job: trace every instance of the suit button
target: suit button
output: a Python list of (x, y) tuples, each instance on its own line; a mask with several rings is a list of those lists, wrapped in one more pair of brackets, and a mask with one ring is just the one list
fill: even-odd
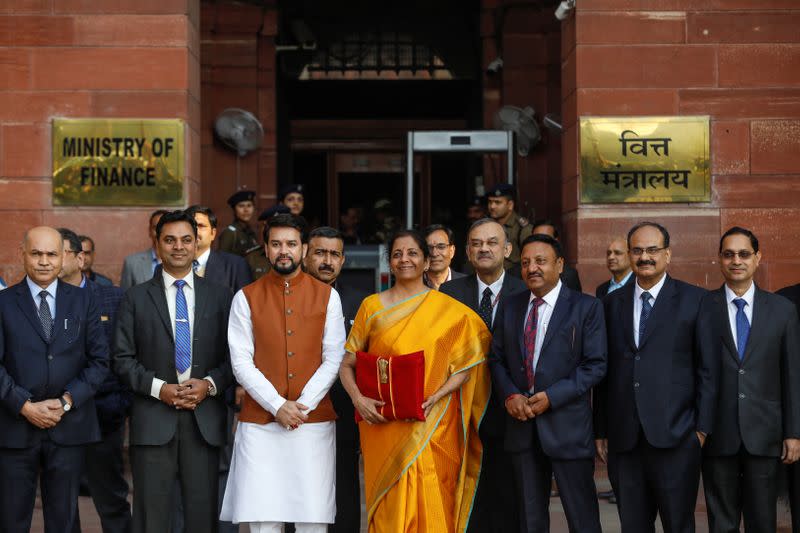
[(288, 336), (292, 336), (293, 332), (292, 330), (288, 330), (287, 333)]
[(745, 370), (743, 369), (739, 369), (738, 373), (741, 375), (745, 374)]
[(286, 290), (285, 293), (285, 295), (290, 295), (290, 291), (288, 290)]
[(293, 379), (294, 375), (293, 373), (289, 373), (288, 376), (289, 379)]
[(523, 365), (521, 368), (520, 366), (520, 371), (523, 372), (525, 371), (525, 369)]
[(54, 357), (50, 354), (47, 356), (48, 360), (52, 360), (53, 358)]
[(286, 312), (287, 315), (291, 315), (293, 311), (291, 310), (293, 309), (287, 309)]
[(635, 360), (638, 361), (640, 360), (640, 356), (638, 354), (636, 357), (635, 355)]
[(291, 351), (290, 350), (287, 354), (288, 357), (291, 357), (295, 354)]
[(745, 399), (746, 397), (746, 395), (742, 393), (739, 394), (739, 399)]
[(637, 388), (638, 390), (639, 386), (639, 382), (635, 382), (634, 384), (634, 388)]

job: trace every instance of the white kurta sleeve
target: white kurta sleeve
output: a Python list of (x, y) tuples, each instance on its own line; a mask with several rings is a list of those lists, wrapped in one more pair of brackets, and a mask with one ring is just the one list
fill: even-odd
[(235, 294), (232, 303), (228, 328), (228, 338), (232, 370), (237, 381), (256, 402), (274, 416), (286, 401), (269, 381), (255, 365), (254, 360), (254, 342), (253, 329), (249, 304), (242, 290)]
[(338, 376), (338, 371), (344, 355), (344, 345), (346, 340), (343, 314), (340, 297), (335, 289), (331, 289), (327, 310), (322, 342), (322, 364), (306, 384), (297, 402), (309, 407), (312, 412), (329, 390)]

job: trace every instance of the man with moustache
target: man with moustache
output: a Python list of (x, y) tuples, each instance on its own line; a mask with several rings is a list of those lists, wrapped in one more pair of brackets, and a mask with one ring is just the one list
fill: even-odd
[[(270, 270), (271, 266), (267, 257), (264, 245), (260, 244), (251, 248), (245, 257), (247, 263), (252, 275), (253, 281), (258, 280)], [(290, 213), (289, 209), (285, 206), (281, 204), (277, 204), (262, 211), (258, 218), (259, 231), (259, 235), (263, 235), (266, 224), (269, 219), (278, 214), (286, 214)]]
[(735, 226), (722, 234), (719, 250), (720, 267), (725, 280), (724, 286), (706, 295), (701, 306), (703, 348), (712, 351), (719, 364), (719, 397), (712, 431), (704, 448), (703, 476), (710, 532), (738, 532), (742, 517), (747, 533), (771, 533), (777, 531), (777, 485), (779, 461), (793, 465), (800, 457), (800, 367), (800, 325), (795, 307), (783, 298), (760, 289), (753, 280), (761, 258), (758, 240), (750, 230)]
[(660, 515), (664, 533), (689, 533), (694, 531), (694, 513), (700, 474), (701, 448), (712, 429), (716, 404), (716, 377), (718, 362), (713, 354), (700, 348), (699, 309), (706, 290), (671, 278), (665, 271), (671, 259), (670, 238), (666, 228), (655, 222), (641, 222), (629, 230), (627, 241), (635, 282), (613, 292), (603, 300), (607, 320), (608, 346), (608, 371), (606, 379), (594, 392), (595, 428), (599, 451), (606, 448), (618, 480), (615, 490), (618, 501), (622, 533), (654, 533), (656, 514)]
[(125, 258), (121, 276), (120, 286), (124, 291), (133, 286), (143, 283), (151, 279), (161, 261), (157, 253), (156, 227), (162, 215), (168, 211), (159, 209), (151, 213), (149, 220), (149, 235), (151, 243), (151, 248), (130, 255)]
[(464, 274), (452, 270), (450, 266), (455, 254), (455, 245), (453, 241), (454, 236), (452, 230), (440, 224), (434, 224), (425, 229), (424, 234), (429, 250), (429, 268), (424, 274), (424, 281), (427, 286), (435, 290), (439, 289), (440, 285), (450, 280), (464, 277)]
[[(565, 263), (561, 276), (561, 280), (570, 288), (578, 292), (582, 292), (582, 287), (577, 270)], [(539, 219), (533, 225), (532, 234), (543, 234), (548, 235), (559, 241), (559, 232), (554, 222), (548, 219)]]
[[(330, 397), (338, 417), (336, 424), (336, 521), (328, 529), (329, 533), (347, 533), (360, 531), (360, 519), (361, 511), (358, 463), (359, 434), (355, 419), (355, 410), (353, 404), (338, 378), (330, 389)], [(360, 290), (345, 286), (337, 281), (345, 260), (343, 237), (339, 231), (328, 226), (313, 229), (309, 235), (308, 250), (304, 259), (305, 271), (316, 279), (332, 286), (341, 298), (345, 332), (349, 335), (350, 328), (362, 301), (368, 294)]]
[(0, 532), (21, 533), (30, 531), (37, 490), (37, 481), (41, 483), (41, 494), (45, 533), (61, 533), (72, 530), (75, 523), (80, 479), (86, 445), (101, 439), (93, 396), (108, 372), (108, 347), (102, 328), (97, 304), (90, 293), (58, 280), (64, 257), (63, 239), (58, 231), (49, 227), (36, 227), (27, 232), (22, 243), (21, 255), (26, 275), (21, 282), (0, 293), (0, 450)]
[(511, 455), (521, 512), (521, 532), (544, 533), (549, 531), (549, 503), (552, 476), (556, 479), (570, 531), (588, 533), (601, 531), (598, 503), (593, 475), (595, 450), (592, 425), (591, 390), (606, 373), (606, 345), (604, 316), (601, 301), (570, 289), (560, 279), (564, 258), (559, 242), (548, 235), (533, 234), (523, 242), (521, 256), (522, 275), (529, 290), (511, 296), (500, 303), (493, 335), (491, 366), (493, 382), (504, 401), (507, 413), (505, 447)]
[(226, 441), (226, 409), (222, 393), (232, 382), (226, 335), (231, 298), (230, 290), (193, 274), (192, 263), (195, 254), (197, 230), (194, 217), (183, 210), (163, 214), (156, 228), (159, 255), (162, 259), (162, 270), (148, 282), (135, 286), (127, 292), (120, 307), (114, 341), (114, 370), (134, 394), (130, 420), (130, 449), (134, 492), (133, 533), (169, 532), (175, 498), (175, 478), (180, 482), (185, 529), (192, 532), (212, 532), (217, 530), (219, 450)]
[[(127, 500), (129, 487), (124, 475), (123, 443), (124, 435), (124, 424), (131, 399), (129, 391), (124, 388), (114, 372), (107, 372), (104, 380), (98, 388), (95, 397), (95, 402), (102, 440), (87, 445), (85, 455), (86, 459), (84, 469), (86, 482), (98, 513), (104, 533), (127, 533), (131, 526), (131, 509)], [(107, 342), (111, 345), (117, 309), (124, 293), (120, 288), (93, 282), (85, 273), (83, 266), (85, 252), (81, 252), (81, 241), (79, 236), (69, 229), (58, 228), (64, 243), (64, 259), (59, 279), (73, 286), (84, 288), (91, 293), (100, 310), (100, 319)], [(74, 532), (81, 532), (79, 517), (76, 518)]]
[[(499, 302), (518, 292), (525, 291), (527, 286), (518, 278), (507, 274), (503, 267), (505, 257), (511, 252), (511, 246), (507, 239), (503, 226), (490, 218), (483, 218), (473, 223), (469, 230), (467, 241), (467, 255), (476, 274), (445, 282), (440, 288), (441, 292), (454, 298), (474, 310), (484, 321), (491, 332)], [(477, 533), (501, 533), (519, 531), (519, 515), (517, 497), (512, 484), (507, 481), (513, 474), (510, 456), (504, 451), (505, 423), (504, 401), (494, 390), (479, 429), (479, 433), (483, 447), (483, 461), (469, 527), (469, 531)]]
[(267, 275), (238, 292), (234, 298), (229, 327), (231, 357), (235, 378), (246, 390), (236, 433), (233, 458), (220, 519), (237, 523), (246, 522), (253, 533), (281, 532), (284, 522), (294, 522), (297, 533), (322, 533), (335, 518), (335, 412), (327, 392), (335, 381), (344, 352), (345, 330), (340, 298), (332, 287), (304, 273), (299, 267), (305, 251), (303, 223), (292, 215), (278, 215), (269, 220), (264, 237), (267, 254), (273, 267)]
[(601, 299), (618, 289), (632, 282), (634, 277), (631, 269), (627, 246), (626, 238), (622, 236), (617, 236), (609, 244), (606, 253), (606, 265), (612, 277), (608, 280), (601, 284), (596, 289), (596, 297)]
[(194, 217), (197, 227), (197, 242), (193, 267), (195, 274), (217, 284), (227, 287), (234, 293), (252, 281), (252, 277), (246, 262), (243, 258), (226, 252), (212, 250), (212, 245), (217, 233), (217, 217), (209, 207), (194, 205), (187, 208), (187, 212)]

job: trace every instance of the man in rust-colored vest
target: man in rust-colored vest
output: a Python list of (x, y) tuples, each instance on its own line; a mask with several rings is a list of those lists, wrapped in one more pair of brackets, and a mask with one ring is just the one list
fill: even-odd
[(324, 533), (335, 518), (335, 413), (328, 392), (336, 378), (344, 352), (345, 333), (341, 302), (336, 290), (306, 274), (299, 268), (306, 248), (302, 223), (293, 214), (277, 215), (268, 221), (264, 237), (266, 253), (272, 267), (266, 275), (239, 291), (234, 298), (229, 325), (229, 341), (234, 375), (246, 392), (240, 413), (229, 477), (220, 519), (236, 523), (247, 522), (254, 533), (280, 532), (284, 522), (295, 522), (297, 533)]

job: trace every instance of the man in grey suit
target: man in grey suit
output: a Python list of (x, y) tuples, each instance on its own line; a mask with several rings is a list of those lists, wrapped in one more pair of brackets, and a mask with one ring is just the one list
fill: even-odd
[(217, 528), (217, 498), (219, 449), (226, 441), (226, 408), (221, 394), (232, 382), (227, 339), (227, 325), (232, 295), (230, 290), (194, 275), (192, 270), (197, 230), (194, 218), (183, 210), (163, 214), (156, 229), (159, 256), (163, 260), (160, 274), (128, 291), (120, 307), (113, 349), (114, 370), (134, 393), (130, 422), (130, 448), (134, 489), (133, 528), (134, 533), (165, 533), (170, 530), (176, 477), (180, 481), (186, 532), (214, 532)]
[(719, 365), (719, 394), (713, 428), (704, 447), (703, 476), (710, 532), (715, 533), (738, 532), (742, 516), (747, 533), (771, 533), (777, 530), (776, 506), (779, 459), (785, 464), (795, 463), (800, 455), (800, 326), (794, 305), (784, 298), (762, 290), (752, 281), (761, 259), (758, 240), (752, 232), (740, 227), (732, 227), (721, 237), (719, 251), (720, 267), (725, 280), (724, 285), (706, 296), (700, 306), (702, 349), (712, 351)]
[(145, 282), (152, 278), (160, 262), (157, 252), (156, 227), (162, 215), (166, 213), (166, 210), (160, 209), (151, 213), (149, 221), (149, 234), (152, 244), (151, 248), (130, 255), (125, 258), (121, 275), (120, 287), (124, 290)]
[[(473, 223), (468, 233), (467, 252), (470, 263), (476, 274), (448, 281), (439, 288), (441, 292), (454, 298), (474, 310), (484, 321), (491, 331), (499, 302), (512, 294), (528, 290), (522, 280), (507, 273), (504, 269), (504, 261), (511, 252), (511, 245), (502, 225), (490, 218), (483, 218)], [(493, 392), (479, 431), (483, 447), (483, 462), (470, 524), (469, 532), (496, 533), (519, 531), (518, 497), (514, 492), (511, 458), (504, 450), (505, 420), (504, 398), (500, 398)]]

